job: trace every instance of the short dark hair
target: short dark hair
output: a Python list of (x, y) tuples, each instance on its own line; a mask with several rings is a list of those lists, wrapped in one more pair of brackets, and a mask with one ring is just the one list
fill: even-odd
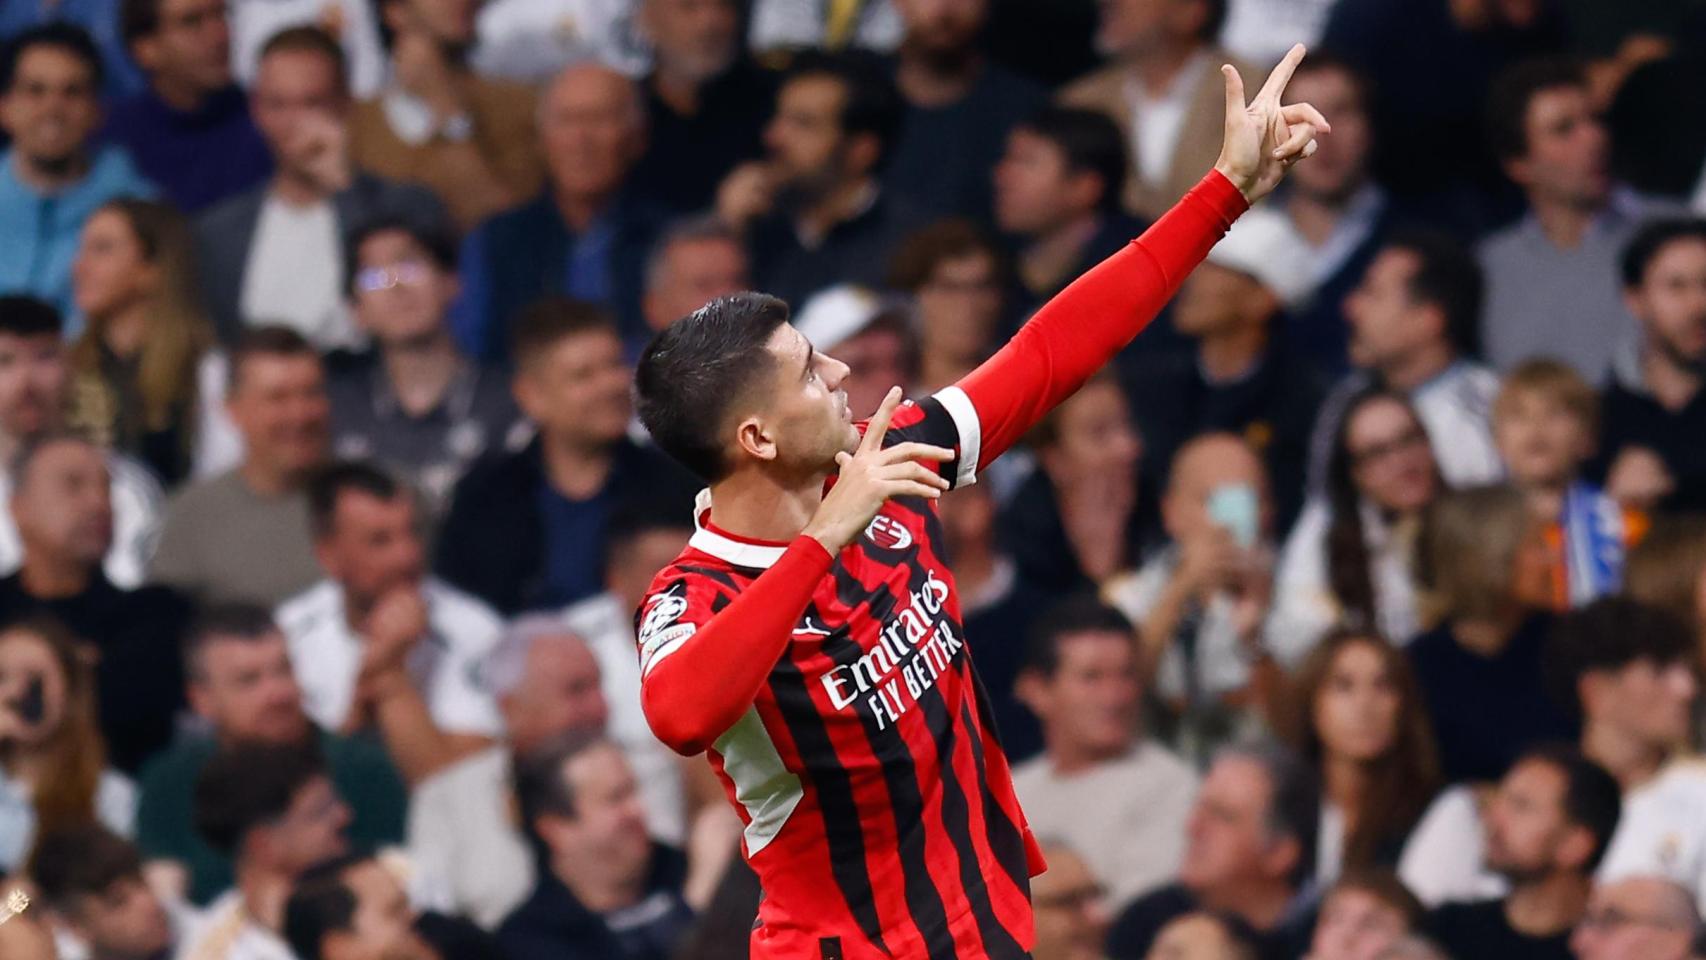
[(549, 296), (531, 302), (518, 311), (511, 325), (510, 340), (511, 359), (519, 366), (539, 357), (565, 338), (590, 333), (598, 333), (620, 337), (619, 332), (610, 312), (599, 305), (560, 296)]
[(0, 334), (23, 338), (51, 335), (57, 338), (62, 335), (63, 322), (60, 313), (51, 304), (31, 296), (15, 294), (0, 296)]
[(92, 91), (97, 95), (105, 79), (105, 70), (98, 47), (88, 32), (79, 26), (63, 21), (52, 21), (31, 27), (16, 34), (0, 48), (0, 94), (11, 94), (20, 63), (27, 52), (38, 47), (48, 47), (60, 49), (81, 61), (89, 72)]
[(1524, 752), (1512, 766), (1536, 762), (1550, 765), (1564, 776), (1566, 784), (1562, 805), (1566, 820), (1572, 824), (1587, 829), (1594, 838), (1594, 847), (1582, 868), (1583, 873), (1591, 875), (1600, 863), (1618, 823), (1621, 811), (1621, 788), (1611, 774), (1583, 754), (1575, 745), (1564, 743), (1540, 745)]
[(389, 473), (372, 462), (356, 460), (344, 460), (331, 463), (317, 470), (306, 485), (311, 525), (315, 537), (326, 537), (334, 528), (337, 508), (342, 495), (347, 492), (361, 492), (383, 501), (393, 501), (406, 492), (404, 486)]
[(358, 902), (356, 894), (344, 880), (349, 871), (372, 860), (371, 855), (351, 853), (339, 856), (311, 867), (297, 878), (285, 907), (282, 933), (294, 956), (301, 960), (322, 960), (323, 940), (329, 933), (351, 930)]
[(1299, 858), (1287, 880), (1299, 888), (1315, 874), (1321, 803), (1320, 787), (1314, 769), (1297, 753), (1276, 742), (1259, 741), (1225, 748), (1216, 757), (1216, 762), (1230, 758), (1242, 759), (1256, 764), (1262, 768), (1269, 781), (1271, 789), (1267, 822), (1268, 832), (1277, 837), (1294, 839), (1299, 847)]
[(1074, 174), (1090, 173), (1099, 177), (1105, 186), (1098, 205), (1106, 211), (1120, 205), (1129, 168), (1126, 140), (1117, 125), (1103, 112), (1088, 109), (1060, 106), (1047, 106), (1017, 124), (1017, 128), (1048, 141), (1061, 151), (1068, 171)]
[(302, 25), (286, 28), (274, 34), (262, 45), (257, 58), (258, 63), (277, 53), (294, 52), (318, 53), (332, 63), (340, 92), (347, 95), (349, 91), (348, 68), (348, 59), (338, 40), (325, 30), (317, 26)]
[(235, 393), (241, 383), (242, 371), (249, 361), (260, 356), (283, 357), (311, 357), (318, 363), (321, 359), (319, 351), (296, 330), (282, 325), (270, 324), (246, 328), (229, 350), (227, 391)]
[(1417, 267), (1407, 286), (1411, 301), (1437, 306), (1444, 313), (1446, 322), (1446, 336), (1461, 354), (1473, 355), (1479, 352), (1481, 315), (1484, 295), (1484, 275), (1478, 263), (1462, 243), (1443, 233), (1423, 230), (1406, 230), (1398, 233), (1386, 243), (1386, 249), (1406, 251), (1417, 259)]
[(1093, 594), (1085, 593), (1068, 597), (1052, 605), (1035, 620), (1028, 636), (1025, 650), (1024, 669), (1051, 678), (1060, 667), (1060, 645), (1067, 638), (1086, 633), (1119, 633), (1129, 638), (1135, 635), (1135, 627), (1125, 615)]
[(45, 905), (57, 912), (76, 914), (78, 897), (101, 895), (119, 881), (128, 879), (141, 880), (141, 856), (135, 846), (98, 823), (91, 822), (48, 831), (40, 837), (31, 856), (29, 874), (35, 880)]
[(1004, 286), (1007, 267), (1005, 252), (997, 241), (976, 221), (962, 218), (953, 218), (934, 222), (913, 232), (904, 238), (889, 263), (888, 285), (901, 292), (915, 294), (930, 281), (937, 269), (945, 262), (979, 254), (989, 257), (996, 266), (996, 281)]
[(611, 742), (601, 730), (575, 730), (558, 735), (514, 757), (512, 776), (518, 812), (524, 832), (538, 851), (545, 848), (535, 826), (537, 818), (548, 815), (576, 817), (574, 792), (564, 773), (565, 765), (579, 755)]
[(1690, 661), (1696, 645), (1690, 627), (1667, 611), (1621, 596), (1601, 598), (1560, 618), (1553, 630), (1544, 664), (1549, 687), (1559, 705), (1582, 714), (1578, 685), (1584, 675), (1603, 671), (1616, 671), (1641, 661), (1667, 666)]
[(122, 0), (119, 10), (120, 36), (127, 51), (131, 50), (138, 40), (155, 35), (160, 28), (162, 0)]
[(346, 292), (352, 296), (356, 293), (357, 277), (360, 271), (360, 251), (365, 242), (380, 233), (399, 232), (406, 234), (416, 245), (420, 246), (438, 269), (447, 273), (455, 271), (457, 266), (457, 251), (453, 239), (443, 230), (420, 219), (396, 214), (385, 214), (360, 222), (346, 237), (344, 248), (344, 260)]
[(327, 771), (316, 740), (302, 744), (238, 743), (219, 750), (201, 770), (194, 788), (192, 808), (194, 827), (212, 848), (227, 857), (235, 857), (252, 830), (280, 819), (289, 809), (295, 797), (304, 786)]
[(1518, 62), (1496, 76), (1487, 94), (1485, 120), (1485, 136), (1496, 159), (1502, 162), (1518, 159), (1526, 155), (1529, 148), (1526, 128), (1528, 112), (1533, 100), (1542, 93), (1565, 87), (1586, 88), (1586, 77), (1581, 65), (1572, 59), (1556, 57), (1541, 57)]
[(1627, 289), (1637, 288), (1643, 284), (1651, 264), (1668, 245), (1681, 241), (1706, 242), (1706, 218), (1658, 218), (1643, 224), (1625, 245), (1620, 258), (1620, 269), (1623, 286)]
[(52, 430), (23, 439), (14, 453), (8, 467), (14, 490), (21, 489), (27, 474), (35, 459), (48, 448), (64, 443), (74, 444), (98, 450), (99, 446), (84, 434), (70, 429)]
[(730, 413), (764, 379), (772, 364), (765, 343), (790, 317), (789, 307), (781, 300), (765, 294), (749, 292), (718, 298), (655, 335), (643, 352), (635, 374), (639, 417), (659, 447), (706, 481), (720, 480), (727, 471), (722, 433)]
[(784, 85), (803, 78), (830, 78), (840, 83), (846, 93), (838, 123), (845, 136), (865, 134), (875, 135), (881, 145), (876, 169), (882, 169), (890, 155), (905, 115), (904, 102), (880, 59), (863, 51), (828, 52), (814, 50), (801, 53), (789, 68)]
[(250, 642), (279, 633), (279, 629), (271, 611), (257, 604), (237, 602), (208, 604), (200, 610), (185, 633), (182, 646), (186, 676), (193, 681), (202, 677), (202, 658), (207, 648), (216, 642), (231, 640)]

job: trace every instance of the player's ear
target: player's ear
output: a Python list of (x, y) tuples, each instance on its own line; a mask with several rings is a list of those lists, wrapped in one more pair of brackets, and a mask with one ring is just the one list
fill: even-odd
[(742, 419), (737, 428), (737, 443), (746, 455), (759, 460), (769, 461), (777, 459), (778, 453), (776, 441), (762, 421), (756, 415)]

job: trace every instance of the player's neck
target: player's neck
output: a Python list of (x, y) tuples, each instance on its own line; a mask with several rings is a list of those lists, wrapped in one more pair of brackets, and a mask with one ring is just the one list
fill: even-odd
[(821, 503), (825, 474), (793, 480), (780, 480), (755, 468), (747, 468), (735, 473), (712, 486), (711, 523), (720, 530), (742, 538), (778, 542), (790, 542), (803, 531)]

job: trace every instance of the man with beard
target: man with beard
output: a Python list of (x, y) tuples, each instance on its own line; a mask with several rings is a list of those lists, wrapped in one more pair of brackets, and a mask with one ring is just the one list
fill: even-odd
[(1622, 276), (1625, 303), (1640, 322), (1642, 338), (1614, 363), (1611, 380), (1602, 396), (1601, 454), (1606, 464), (1606, 492), (1627, 504), (1694, 510), (1706, 508), (1706, 446), (1699, 441), (1706, 433), (1706, 310), (1706, 220), (1670, 220), (1648, 224), (1630, 242), (1623, 255)]
[(1435, 938), (1452, 956), (1570, 960), (1569, 937), (1584, 915), (1595, 870), (1616, 826), (1620, 809), (1619, 787), (1612, 776), (1570, 747), (1544, 747), (1529, 752), (1514, 764), (1498, 787), (1486, 815), (1486, 860), (1488, 867), (1508, 878), (1511, 893), (1503, 900), (1447, 904), (1432, 912), (1427, 924)]
[(738, 166), (720, 186), (715, 209), (723, 221), (747, 231), (759, 287), (788, 302), (804, 303), (812, 293), (842, 282), (880, 286), (893, 247), (918, 222), (905, 206), (883, 189), (880, 176), (893, 147), (902, 115), (902, 100), (877, 64), (851, 55), (802, 55), (779, 92), (775, 117), (763, 133), (769, 159)]
[[(988, 218), (991, 212), (991, 183), (987, 173), (1000, 158), (1010, 128), (1045, 105), (1045, 95), (1036, 85), (988, 61), (980, 44), (988, 16), (988, 0), (899, 0), (894, 4), (906, 27), (893, 75), (907, 109), (884, 176), (885, 187), (924, 213)], [(952, 163), (941, 162), (949, 155), (957, 159)]]

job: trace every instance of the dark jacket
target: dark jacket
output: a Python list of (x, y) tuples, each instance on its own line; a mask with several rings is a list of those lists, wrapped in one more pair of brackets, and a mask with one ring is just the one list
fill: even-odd
[(608, 917), (589, 910), (549, 871), (540, 870), (540, 879), (532, 894), (501, 925), (496, 936), (508, 960), (667, 960), (690, 929), (694, 917), (679, 893), (685, 874), (685, 859), (675, 850), (654, 843), (650, 871), (641, 903)]
[[(546, 481), (539, 438), (521, 451), (492, 458), (475, 465), (457, 486), (438, 541), (435, 570), (444, 580), (484, 600), (507, 616), (539, 605), (544, 598), (547, 547), (539, 494)], [(615, 463), (605, 489), (616, 494), (614, 510), (637, 509), (679, 516), (683, 527), (691, 526), (692, 500), (699, 486), (685, 471), (660, 452), (625, 439), (617, 447)], [(603, 544), (587, 544), (588, 549), (602, 551)]]

